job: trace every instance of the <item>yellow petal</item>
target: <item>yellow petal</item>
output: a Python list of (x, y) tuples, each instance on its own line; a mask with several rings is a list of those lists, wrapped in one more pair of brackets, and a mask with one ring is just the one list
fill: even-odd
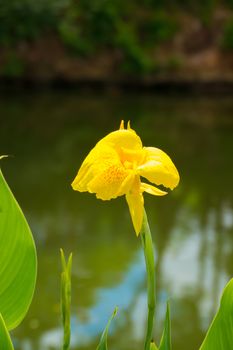
[(112, 147), (118, 151), (122, 148), (124, 148), (132, 150), (141, 150), (142, 148), (142, 143), (140, 138), (133, 129), (127, 130), (129, 129), (120, 129), (118, 130), (110, 133), (101, 140), (99, 142), (100, 144), (104, 144), (108, 145)]
[[(107, 135), (107, 136), (100, 140), (86, 158), (83, 163), (77, 175), (72, 184), (73, 189), (83, 192), (84, 191), (88, 191), (91, 193), (96, 193), (97, 197), (106, 200), (125, 194), (128, 192), (134, 178), (134, 165), (141, 159), (142, 147), (141, 139), (139, 137), (132, 129), (129, 130), (121, 129)], [(124, 126), (122, 121), (121, 126), (122, 128)]]
[(126, 198), (129, 208), (130, 213), (135, 231), (137, 236), (138, 236), (141, 230), (143, 218), (144, 202), (143, 196), (141, 191), (140, 190), (140, 181), (137, 177), (134, 181), (134, 185), (129, 193), (126, 194)]
[(174, 189), (178, 185), (179, 181), (179, 175), (177, 169), (168, 155), (160, 149), (152, 147), (144, 147), (145, 154), (144, 163), (137, 167), (138, 174), (146, 178), (151, 182), (157, 185), (162, 185), (171, 189)]
[(109, 146), (103, 146), (98, 143), (90, 152), (85, 159), (82, 164), (72, 184), (73, 189), (81, 192), (88, 191), (87, 185), (95, 176), (104, 171), (113, 164), (119, 163), (119, 158), (117, 152)]
[(84, 161), (77, 175), (72, 184), (73, 189), (82, 192), (87, 191), (91, 193), (95, 193), (97, 197), (103, 200), (108, 200), (127, 193), (132, 185), (134, 174), (131, 169), (125, 169), (116, 151), (107, 145), (98, 143), (88, 155)]
[(87, 186), (89, 193), (95, 193), (97, 198), (104, 200), (109, 200), (125, 194), (130, 190), (135, 175), (130, 171), (126, 171), (122, 165), (116, 163), (107, 168), (102, 172), (101, 172), (92, 179)]
[[(109, 134), (98, 142), (96, 146), (99, 149), (111, 148), (116, 151), (121, 162), (127, 168), (136, 168), (136, 165), (141, 163), (144, 157), (144, 153), (140, 137), (136, 134), (134, 130), (119, 129), (119, 130), (113, 132)], [(129, 167), (128, 164), (130, 161), (131, 165)]]
[(141, 183), (141, 187), (140, 187), (142, 192), (144, 192), (144, 191), (150, 194), (157, 196), (163, 196), (167, 194), (167, 192), (161, 190), (149, 184), (143, 183)]

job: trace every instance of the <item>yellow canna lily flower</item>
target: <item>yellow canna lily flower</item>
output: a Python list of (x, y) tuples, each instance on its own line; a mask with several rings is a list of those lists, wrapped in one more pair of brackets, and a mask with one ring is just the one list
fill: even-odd
[(179, 184), (179, 175), (175, 166), (168, 155), (160, 149), (152, 147), (143, 147), (140, 137), (136, 133), (130, 126), (129, 122), (126, 130), (124, 127), (124, 121), (122, 121), (119, 130), (112, 132), (99, 141), (86, 157), (81, 166), (72, 184), (73, 189), (77, 191), (84, 192), (95, 193), (97, 198), (104, 200), (109, 200), (126, 194), (126, 199), (128, 204), (134, 228), (138, 236), (142, 225), (144, 204), (143, 191), (160, 197), (168, 193), (150, 184), (141, 181), (141, 177), (145, 178), (150, 182), (157, 185), (162, 185), (167, 188), (173, 189)]

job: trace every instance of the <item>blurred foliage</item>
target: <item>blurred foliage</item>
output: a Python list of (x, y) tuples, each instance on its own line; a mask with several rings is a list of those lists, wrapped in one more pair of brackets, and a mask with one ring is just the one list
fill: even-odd
[(66, 0), (41, 0), (37, 1), (31, 0), (13, 0), (9, 1), (5, 0), (0, 0), (0, 44), (6, 46), (14, 45), (16, 43), (21, 40), (33, 40), (46, 29), (53, 28), (57, 25), (58, 15), (63, 7), (69, 2)]
[(222, 44), (223, 49), (229, 50), (233, 50), (233, 17), (226, 22), (223, 35)]
[(168, 15), (165, 11), (156, 11), (158, 12), (154, 12), (149, 16), (148, 20), (144, 21), (141, 24), (141, 32), (143, 35), (143, 41), (146, 45), (151, 46), (167, 41), (173, 38), (174, 34), (177, 32), (178, 28), (178, 24), (176, 20), (172, 17)]
[(23, 60), (19, 58), (15, 52), (11, 50), (11, 51), (8, 52), (5, 58), (5, 64), (2, 65), (0, 71), (0, 72), (4, 77), (9, 78), (18, 78), (22, 76), (24, 72), (25, 68), (25, 66)]
[(131, 70), (141, 72), (146, 72), (150, 67), (150, 63), (140, 39), (139, 30), (139, 24), (140, 16), (135, 17), (137, 6), (125, 3), (121, 0), (117, 0), (113, 2), (106, 0), (95, 0), (91, 2), (80, 0), (78, 3), (74, 1), (67, 7), (66, 12), (58, 26), (58, 30), (65, 45), (74, 52), (85, 56), (96, 53), (102, 49), (110, 50), (111, 49), (120, 50), (123, 56), (123, 62), (122, 67), (126, 72)]
[[(0, 0), (0, 47), (16, 48), (18, 43), (22, 41), (33, 41), (48, 33), (56, 33), (65, 47), (70, 53), (84, 57), (97, 54), (103, 50), (117, 53), (119, 64), (123, 71), (128, 72), (146, 73), (157, 69), (159, 65), (151, 62), (151, 50), (164, 43), (171, 41), (179, 29), (179, 14), (187, 12), (197, 16), (204, 25), (210, 25), (213, 17), (214, 9), (221, 3), (216, 0), (146, 0), (142, 2), (138, 0), (133, 1), (111, 0), (21, 0)], [(232, 39), (232, 23), (225, 28), (224, 47), (230, 48), (233, 46)], [(233, 9), (233, 0), (222, 0), (221, 5)], [(172, 68), (178, 68), (181, 63), (179, 60), (172, 60), (169, 64)]]

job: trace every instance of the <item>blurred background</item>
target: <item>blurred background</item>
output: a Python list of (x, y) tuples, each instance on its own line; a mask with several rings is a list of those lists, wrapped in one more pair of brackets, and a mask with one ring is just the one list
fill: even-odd
[(157, 309), (155, 336), (157, 343), (161, 335), (167, 299), (171, 300), (172, 337), (174, 350), (197, 350), (218, 307), (222, 289), (233, 274), (233, 98), (233, 4), (232, 0), (181, 1), (147, 1), (97, 0), (88, 1), (54, 0), (0, 0), (0, 154), (9, 154), (13, 156), (1, 162), (2, 169), (29, 222), (37, 245), (39, 264), (37, 289), (29, 312), (23, 323), (12, 333), (16, 350), (59, 350), (62, 336), (59, 304), (60, 290), (60, 266), (59, 247), (74, 254), (72, 301), (72, 349), (87, 350), (95, 349), (102, 331), (115, 306), (119, 305), (119, 312), (111, 327), (109, 345), (110, 350), (142, 350), (146, 317), (146, 278), (141, 244), (134, 232), (125, 199), (121, 198), (107, 202), (97, 200), (94, 195), (72, 191), (71, 183), (84, 157), (100, 138), (119, 127), (121, 119), (131, 120), (131, 125), (141, 137), (144, 145), (159, 147), (169, 154), (179, 170), (181, 178), (180, 186), (166, 197), (158, 198), (145, 194), (145, 203), (156, 249)]
[(103, 0), (10, 0), (0, 0), (0, 78), (7, 80), (20, 80), (29, 83), (65, 83), (74, 83), (88, 81), (103, 83), (122, 83), (134, 85), (135, 82), (147, 85), (163, 82), (199, 80), (209, 82), (217, 81), (222, 84), (232, 82), (233, 54), (233, 0), (147, 0), (143, 1)]

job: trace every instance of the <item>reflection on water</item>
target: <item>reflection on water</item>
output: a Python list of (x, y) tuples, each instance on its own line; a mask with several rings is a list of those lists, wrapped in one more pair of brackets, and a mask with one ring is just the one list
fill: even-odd
[(233, 274), (233, 189), (232, 185), (233, 171), (232, 157), (233, 143), (233, 103), (230, 99), (166, 98), (152, 96), (120, 95), (91, 96), (74, 93), (19, 94), (0, 98), (0, 153), (15, 155), (2, 164), (3, 170), (31, 225), (38, 248), (39, 268), (37, 288), (31, 308), (25, 320), (13, 333), (16, 350), (40, 350), (59, 349), (61, 336), (59, 309), (59, 277), (60, 271), (59, 248), (63, 247), (65, 252), (74, 252), (72, 322), (72, 349), (93, 349), (115, 305), (119, 305), (119, 312), (111, 330), (109, 342), (112, 350), (124, 350), (132, 348), (136, 350), (142, 349), (146, 311), (145, 269), (140, 244), (134, 233), (124, 198), (106, 202), (96, 200), (93, 195), (76, 193), (71, 190), (70, 184), (83, 158), (97, 140), (118, 127), (121, 118), (131, 119), (131, 124), (141, 136), (144, 144), (159, 147), (171, 155), (181, 174), (180, 187), (167, 197), (160, 198), (144, 195), (156, 247), (157, 277), (157, 313), (155, 339), (159, 338), (164, 318), (166, 299), (171, 298), (172, 330), (174, 349), (178, 350), (197, 349), (217, 307), (222, 288)]

